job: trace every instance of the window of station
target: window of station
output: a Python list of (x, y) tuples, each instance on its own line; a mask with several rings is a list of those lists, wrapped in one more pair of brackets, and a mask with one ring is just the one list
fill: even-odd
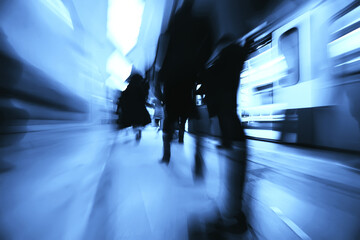
[(279, 80), (279, 84), (284, 87), (291, 86), (297, 84), (299, 81), (300, 74), (299, 73), (299, 33), (297, 28), (292, 28), (281, 35), (279, 42), (279, 51), (283, 56), (287, 65), (287, 74), (283, 78)]

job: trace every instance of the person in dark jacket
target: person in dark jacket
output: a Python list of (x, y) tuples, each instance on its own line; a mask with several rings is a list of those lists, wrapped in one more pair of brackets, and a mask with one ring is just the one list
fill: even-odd
[(125, 91), (123, 91), (120, 98), (118, 103), (120, 110), (120, 120), (119, 118), (120, 129), (132, 126), (137, 131), (136, 138), (139, 141), (141, 138), (141, 127), (143, 127), (151, 122), (150, 116), (146, 108), (146, 103), (148, 95), (148, 86), (140, 74), (132, 74), (127, 80), (129, 83)]
[(221, 144), (217, 147), (224, 148), (232, 147), (231, 146), (232, 141), (245, 141), (245, 136), (244, 131), (237, 113), (237, 94), (239, 86), (239, 80), (241, 72), (249, 50), (249, 41), (242, 47), (231, 39), (235, 38), (231, 35), (226, 35), (221, 38), (217, 44), (215, 52), (219, 52), (210, 62), (208, 68), (202, 74), (203, 83), (199, 93), (205, 94), (205, 100), (210, 118), (215, 116), (218, 118), (221, 132)]
[[(168, 44), (164, 59), (157, 81), (157, 90), (162, 84), (163, 92), (157, 91), (158, 98), (164, 102), (165, 106), (164, 110), (165, 114), (163, 133), (163, 153), (162, 162), (168, 164), (170, 160), (170, 144), (174, 132), (175, 124), (180, 122), (180, 142), (183, 141), (183, 132), (186, 119), (190, 117), (197, 117), (197, 112), (194, 95), (196, 79), (199, 71), (203, 66), (211, 54), (212, 38), (212, 34), (209, 22), (207, 18), (193, 15), (193, 0), (185, 0), (182, 7), (175, 15), (171, 21), (165, 34), (168, 36)], [(195, 165), (196, 172), (201, 173), (201, 161), (197, 155)]]
[(247, 163), (246, 142), (244, 131), (237, 113), (237, 95), (240, 82), (240, 74), (249, 51), (250, 41), (246, 41), (243, 47), (233, 39), (232, 35), (226, 35), (219, 40), (213, 55), (216, 55), (210, 61), (208, 68), (202, 75), (202, 88), (201, 93), (206, 95), (205, 99), (210, 117), (216, 116), (218, 118), (221, 132), (221, 145), (218, 145), (218, 152), (225, 165), (223, 193), (220, 200), (223, 204), (222, 217), (219, 221), (221, 228), (224, 232), (232, 231), (242, 232), (247, 229), (246, 218), (242, 210), (242, 198), (245, 181), (246, 167)]

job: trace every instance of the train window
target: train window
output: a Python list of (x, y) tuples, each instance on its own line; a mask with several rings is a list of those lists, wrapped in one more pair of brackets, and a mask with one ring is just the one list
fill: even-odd
[(356, 5), (351, 4), (343, 10), (334, 16), (332, 24), (330, 26), (331, 35), (330, 37), (330, 41), (328, 44), (328, 53), (331, 59), (333, 67), (331, 72), (338, 77), (350, 77), (359, 73), (360, 51), (360, 18), (358, 17), (360, 13), (360, 8)]
[(279, 42), (279, 51), (283, 56), (287, 65), (287, 74), (278, 82), (281, 86), (285, 87), (297, 84), (299, 80), (299, 34), (297, 28), (292, 28), (281, 35)]

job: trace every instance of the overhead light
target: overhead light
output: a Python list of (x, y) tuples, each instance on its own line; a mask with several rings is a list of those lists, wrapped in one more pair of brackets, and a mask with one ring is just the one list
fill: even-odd
[(108, 20), (107, 25), (109, 38), (121, 52), (125, 56), (135, 46), (137, 42), (145, 6), (145, 2), (142, 0), (109, 0), (108, 11)]

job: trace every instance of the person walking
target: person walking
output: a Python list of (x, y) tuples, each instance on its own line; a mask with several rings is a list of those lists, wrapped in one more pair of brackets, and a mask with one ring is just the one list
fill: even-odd
[(202, 87), (201, 92), (206, 95), (205, 99), (210, 117), (218, 117), (221, 133), (221, 143), (217, 145), (219, 158), (222, 160), (221, 164), (225, 166), (223, 173), (225, 178), (220, 197), (222, 218), (218, 220), (222, 231), (234, 231), (241, 232), (247, 229), (246, 217), (242, 210), (242, 200), (245, 180), (247, 161), (247, 154), (245, 133), (238, 115), (237, 114), (237, 95), (240, 82), (239, 78), (245, 61), (249, 52), (250, 41), (246, 41), (244, 45), (240, 45), (232, 35), (227, 34), (220, 38), (214, 51), (213, 56), (209, 62), (208, 68), (203, 72), (202, 79)]
[(133, 74), (126, 80), (129, 84), (124, 92), (122, 92), (121, 96), (118, 103), (121, 112), (119, 121), (120, 129), (126, 128), (132, 126), (136, 134), (136, 141), (140, 141), (141, 137), (141, 131), (142, 127), (143, 127), (151, 122), (150, 116), (146, 108), (146, 104), (148, 93), (149, 88), (140, 74)]
[[(171, 152), (170, 145), (176, 124), (181, 118), (179, 141), (183, 142), (185, 120), (189, 118), (196, 118), (198, 114), (195, 103), (195, 85), (198, 74), (211, 54), (212, 38), (212, 34), (209, 20), (205, 17), (195, 15), (193, 11), (193, 0), (185, 0), (182, 6), (172, 19), (166, 32), (168, 43), (163, 63), (158, 75), (156, 87), (158, 98), (164, 102), (165, 106), (164, 110), (165, 114), (163, 133), (163, 156), (161, 162), (169, 165)], [(201, 176), (202, 162), (198, 150), (195, 157), (195, 173)], [(163, 91), (159, 90), (163, 87)]]

